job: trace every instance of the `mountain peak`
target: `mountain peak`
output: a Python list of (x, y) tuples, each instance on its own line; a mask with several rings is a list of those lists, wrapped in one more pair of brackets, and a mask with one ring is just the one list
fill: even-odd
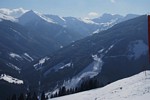
[(47, 22), (57, 24), (54, 22), (49, 18), (44, 15), (41, 14), (35, 11), (31, 10), (25, 13), (19, 18), (19, 22), (23, 25), (31, 21), (35, 22), (42, 21), (46, 21)]
[(28, 15), (26, 14), (31, 15), (37, 15), (37, 13), (35, 11), (31, 10), (29, 10), (29, 11), (23, 14), (24, 15)]
[(17, 19), (19, 19), (19, 23), (23, 25), (24, 25), (29, 22), (32, 21), (40, 20), (40, 18), (35, 11), (31, 10), (25, 13), (20, 17)]

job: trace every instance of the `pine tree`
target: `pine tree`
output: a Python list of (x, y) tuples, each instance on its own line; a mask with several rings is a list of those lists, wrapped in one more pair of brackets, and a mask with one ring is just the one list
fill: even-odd
[(52, 96), (57, 97), (58, 97), (58, 93), (57, 92)]
[(24, 94), (22, 93), (21, 93), (18, 99), (19, 100), (25, 100)]
[(33, 100), (38, 100), (36, 93), (34, 92), (32, 99)]
[(54, 96), (55, 95), (51, 94), (50, 98), (54, 98)]
[(10, 95), (7, 99), (7, 100), (11, 100), (11, 99)]
[(32, 97), (30, 91), (27, 95), (27, 96), (26, 100), (32, 100)]
[(17, 97), (15, 93), (14, 95), (13, 95), (11, 100), (17, 100)]
[(44, 90), (41, 95), (41, 100), (46, 100)]

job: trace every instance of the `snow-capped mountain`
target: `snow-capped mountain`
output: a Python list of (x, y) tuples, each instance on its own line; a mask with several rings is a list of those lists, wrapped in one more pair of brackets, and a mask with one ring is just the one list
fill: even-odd
[(103, 26), (102, 29), (99, 30), (105, 30), (111, 27), (116, 24), (127, 20), (132, 19), (139, 16), (140, 15), (132, 14), (127, 14), (126, 16), (122, 16), (118, 14), (113, 14), (115, 15), (111, 14), (105, 13), (103, 15), (97, 18), (92, 19), (93, 22), (98, 23), (102, 26)]
[(19, 18), (19, 23), (23, 25), (25, 25), (32, 21), (34, 22), (35, 20), (38, 24), (38, 21), (46, 21), (52, 23), (56, 23), (54, 22), (49, 18), (44, 17), (43, 15), (39, 13), (32, 10), (31, 10), (25, 13), (20, 17)]
[(23, 14), (29, 10), (22, 9), (24, 8), (11, 9), (4, 8), (0, 8), (0, 13), (5, 15), (15, 17), (13, 18), (18, 18), (19, 17)]
[(93, 21), (99, 23), (107, 23), (112, 21), (113, 20), (118, 20), (123, 18), (123, 16), (117, 14), (113, 15), (112, 14), (104, 13), (103, 15), (97, 18), (94, 18)]
[(69, 30), (74, 30), (75, 32), (80, 33), (83, 37), (88, 36), (93, 33), (93, 34), (96, 33), (101, 32), (99, 31), (105, 30), (120, 22), (122, 22), (136, 17), (140, 15), (131, 14), (124, 16), (118, 15), (104, 14), (98, 18), (92, 19), (83, 18), (67, 17), (62, 17), (55, 15), (47, 15), (49, 14), (45, 15), (47, 17), (51, 19), (56, 23), (62, 26), (71, 29)]
[[(34, 91), (39, 91), (39, 89), (49, 91), (54, 90), (64, 84), (67, 88), (76, 87), (81, 81), (84, 77), (93, 78), (93, 77), (100, 78), (105, 84), (112, 82), (121, 78), (129, 76), (141, 71), (145, 62), (146, 57), (147, 53), (147, 39), (144, 35), (148, 33), (147, 32), (146, 16), (142, 16), (136, 19), (130, 20), (126, 22), (119, 21), (113, 20), (117, 18), (124, 19), (118, 15), (112, 18), (108, 18), (108, 22), (104, 17), (105, 22), (96, 22), (95, 20), (79, 18), (71, 17), (62, 17), (54, 15), (46, 15), (33, 11), (29, 11), (22, 9), (9, 10), (7, 9), (0, 9), (0, 77), (0, 89), (1, 87), (0, 95), (0, 99), (14, 93), (12, 91), (26, 91), (30, 88)], [(126, 19), (134, 18), (131, 15), (126, 17)], [(13, 84), (19, 81), (24, 84)], [(131, 67), (132, 71), (126, 71)], [(118, 24), (118, 22), (123, 22)], [(82, 38), (85, 39), (78, 40)], [(8, 90), (10, 91), (8, 94)], [(129, 65), (125, 64), (128, 63)]]
[(49, 42), (46, 43), (52, 43), (57, 44), (61, 47), (62, 46), (64, 46), (78, 39), (81, 39), (82, 37), (81, 35), (69, 29), (65, 28), (62, 26), (58, 24), (54, 21), (52, 21), (54, 20), (43, 15), (31, 10), (32, 11), (29, 11), (24, 14), (20, 17), (18, 18), (19, 22), (19, 24), (23, 25), (25, 27), (31, 31), (35, 31), (37, 33), (33, 35), (38, 35), (36, 36), (40, 37), (45, 40)]
[(65, 28), (66, 28), (75, 32), (77, 33), (75, 34), (80, 34), (82, 38), (89, 35), (95, 30), (99, 28), (100, 26), (94, 22), (90, 20), (78, 18), (72, 17), (62, 17), (55, 15), (44, 15), (47, 17), (51, 19), (56, 23), (64, 27)]
[(128, 78), (122, 79), (113, 83), (110, 84), (102, 88), (92, 90), (79, 93), (62, 97), (51, 99), (48, 100), (149, 100), (150, 96), (150, 71), (146, 71), (146, 75), (145, 77), (145, 72), (142, 72), (136, 75), (132, 76)]
[[(147, 30), (147, 17), (148, 16), (144, 15), (137, 18), (120, 23), (105, 31), (93, 35), (83, 39), (70, 44), (70, 45), (65, 47), (57, 52), (49, 56), (46, 57), (50, 58), (43, 63), (42, 62), (42, 66), (40, 69), (42, 73), (43, 77), (41, 81), (41, 86), (42, 84), (43, 89), (49, 90), (53, 90), (54, 88), (53, 87), (57, 88), (57, 86), (65, 85), (67, 87), (75, 87), (85, 78), (91, 78), (95, 77), (105, 85), (109, 83), (125, 77), (127, 77), (140, 72), (145, 69), (148, 69), (148, 59)], [(39, 61), (38, 60), (35, 64), (39, 63)], [(51, 88), (48, 89), (47, 86)]]
[(17, 22), (17, 18), (16, 20), (14, 17), (1, 13), (0, 14), (0, 22), (3, 20), (8, 20), (13, 22)]
[[(39, 21), (43, 20), (47, 22), (59, 25), (71, 31), (71, 32), (68, 33), (73, 33), (73, 37), (74, 35), (76, 38), (75, 40), (77, 40), (90, 35), (93, 33), (94, 34), (103, 30), (105, 30), (120, 22), (131, 19), (138, 16), (139, 15), (130, 14), (124, 17), (120, 15), (103, 14), (103, 15), (98, 18), (92, 19), (81, 18), (69, 17), (61, 17), (56, 15), (42, 14), (39, 13), (35, 11), (32, 11), (26, 10), (22, 8), (14, 9), (10, 9), (2, 8), (1, 7), (0, 12), (1, 19), (5, 19), (17, 22), (19, 18), (19, 23), (23, 25), (27, 24), (38, 25)], [(72, 38), (72, 36), (67, 36), (71, 38)], [(72, 41), (74, 41), (73, 38)], [(23, 15), (25, 16), (22, 16)], [(28, 23), (29, 22), (31, 23)]]

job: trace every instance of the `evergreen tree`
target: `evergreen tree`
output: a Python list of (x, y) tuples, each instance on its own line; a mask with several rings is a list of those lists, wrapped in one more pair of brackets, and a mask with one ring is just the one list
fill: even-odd
[(50, 98), (54, 98), (54, 96), (55, 95), (51, 94)]
[(10, 95), (7, 99), (7, 100), (11, 100), (11, 99)]
[(27, 92), (27, 96), (26, 100), (32, 100), (32, 97), (30, 91), (28, 94)]
[(52, 96), (54, 97), (58, 97), (58, 93), (57, 92)]
[(44, 90), (41, 95), (41, 100), (46, 100), (46, 99), (45, 95)]
[(17, 100), (17, 97), (15, 93), (14, 95), (13, 95), (11, 100)]
[(36, 93), (34, 92), (32, 99), (33, 100), (38, 100)]
[(62, 86), (59, 90), (59, 92), (58, 96), (62, 96), (66, 95), (66, 89), (64, 85), (63, 88)]
[(22, 93), (21, 93), (18, 99), (19, 100), (25, 100), (24, 94)]

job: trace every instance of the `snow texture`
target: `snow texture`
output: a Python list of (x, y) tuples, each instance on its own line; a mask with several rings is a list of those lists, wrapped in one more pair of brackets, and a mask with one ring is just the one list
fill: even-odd
[(63, 46), (60, 46), (60, 48), (63, 48)]
[(8, 20), (13, 22), (17, 22), (17, 18), (16, 20), (14, 17), (0, 13), (0, 18), (1, 22), (3, 20)]
[(10, 16), (15, 17), (13, 18), (18, 18), (19, 17), (23, 14), (29, 10), (22, 9), (24, 8), (11, 9), (4, 8), (0, 8), (0, 13)]
[(103, 23), (100, 24), (103, 25), (105, 27), (109, 27), (109, 28), (116, 24), (116, 21), (119, 19), (115, 18), (117, 19), (113, 19), (109, 22)]
[(99, 73), (101, 72), (103, 63), (102, 58), (103, 57), (102, 54), (99, 58), (97, 55), (92, 55), (92, 57), (94, 61), (90, 64), (83, 70), (77, 75), (73, 78), (71, 80), (65, 81), (63, 85), (67, 88), (70, 88), (75, 87), (79, 84), (78, 83), (82, 81), (82, 79), (87, 77), (91, 78), (95, 76)]
[(51, 18), (49, 18), (42, 14), (35, 11), (32, 12), (34, 13), (44, 20), (50, 23), (56, 24), (58, 23), (54, 22)]
[(71, 95), (55, 98), (49, 100), (149, 100), (150, 96), (150, 71), (146, 71), (146, 75), (145, 77), (145, 72), (142, 72), (138, 74), (128, 78), (122, 79), (113, 83), (110, 84), (102, 88), (100, 88), (92, 90), (79, 93), (78, 93)]
[(34, 60), (28, 53), (24, 53), (25, 57), (24, 58), (29, 61), (32, 62), (30, 61), (34, 61)]
[(100, 31), (100, 29), (98, 29), (94, 31), (93, 34), (99, 33)]
[(8, 54), (11, 56), (9, 57), (15, 58), (17, 60), (23, 60), (21, 56), (15, 53), (10, 52), (12, 53)]
[(116, 44), (112, 44), (105, 52), (105, 54), (109, 52), (114, 46)]
[(66, 20), (62, 17), (59, 16), (59, 18), (65, 22)]
[(138, 40), (131, 42), (129, 46), (129, 53), (128, 58), (131, 59), (131, 58), (135, 59), (135, 60), (139, 58), (143, 55), (146, 55), (148, 50), (148, 46), (142, 41), (144, 40)]
[(89, 19), (85, 18), (80, 18), (79, 20), (87, 24), (92, 24), (98, 25), (100, 24), (96, 23), (93, 21)]
[(16, 78), (14, 78), (11, 76), (5, 74), (1, 74), (0, 79), (1, 80), (8, 81), (6, 82), (17, 84), (23, 84), (23, 81)]
[(103, 49), (102, 49), (97, 52), (100, 53), (101, 53), (105, 50)]
[(46, 56), (47, 57), (45, 57), (40, 60), (39, 61), (38, 63), (33, 65), (36, 70), (40, 70), (41, 69), (43, 64), (48, 60), (50, 59), (50, 58)]
[(55, 71), (56, 72), (65, 68), (69, 67), (73, 67), (73, 63), (72, 62), (66, 63), (60, 62), (62, 63), (59, 63), (48, 70), (44, 73), (45, 76), (51, 72), (51, 71)]
[(7, 63), (7, 65), (13, 69), (14, 69), (20, 73), (21, 69), (19, 68), (15, 65), (11, 63)]
[(16, 33), (23, 38), (25, 39), (27, 38), (23, 36), (22, 33), (19, 32), (14, 29), (11, 28), (9, 29)]
[(69, 63), (65, 65), (59, 68), (59, 69), (63, 69), (69, 67), (73, 66), (72, 65), (72, 63)]

